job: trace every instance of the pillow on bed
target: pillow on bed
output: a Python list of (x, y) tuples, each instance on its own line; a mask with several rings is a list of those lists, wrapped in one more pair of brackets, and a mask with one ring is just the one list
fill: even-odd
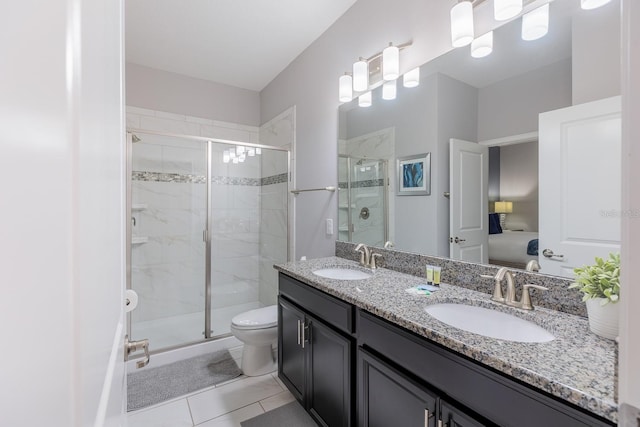
[(499, 214), (495, 213), (490, 213), (489, 216), (489, 234), (498, 234), (502, 233), (502, 229), (500, 225)]

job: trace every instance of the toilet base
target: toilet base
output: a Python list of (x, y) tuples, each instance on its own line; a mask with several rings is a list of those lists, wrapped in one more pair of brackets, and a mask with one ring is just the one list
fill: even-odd
[(270, 373), (277, 369), (277, 363), (273, 356), (271, 344), (260, 346), (250, 345), (245, 343), (242, 354), (241, 369), (246, 376), (258, 376)]

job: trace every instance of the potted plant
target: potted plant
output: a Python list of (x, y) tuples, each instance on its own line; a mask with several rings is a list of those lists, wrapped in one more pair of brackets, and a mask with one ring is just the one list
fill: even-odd
[(619, 308), (617, 303), (619, 299), (620, 285), (619, 279), (620, 275), (620, 253), (617, 254), (609, 254), (609, 258), (605, 260), (599, 257), (595, 258), (595, 264), (573, 269), (576, 275), (575, 280), (569, 287), (577, 289), (584, 294), (583, 299), (586, 303), (590, 330), (600, 336), (614, 340), (618, 334), (618, 314)]

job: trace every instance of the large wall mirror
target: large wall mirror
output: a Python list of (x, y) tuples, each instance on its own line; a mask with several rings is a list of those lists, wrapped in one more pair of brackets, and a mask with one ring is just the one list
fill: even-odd
[[(495, 29), (493, 52), (485, 58), (471, 58), (469, 47), (455, 49), (420, 67), (420, 86), (403, 89), (400, 79), (395, 100), (382, 100), (381, 87), (374, 89), (372, 106), (364, 108), (355, 100), (340, 106), (338, 138), (339, 202), (339, 240), (381, 246), (390, 240), (398, 250), (523, 268), (530, 259), (552, 262), (540, 272), (566, 276), (586, 258), (565, 255), (571, 252), (558, 242), (551, 257), (542, 257), (542, 250), (552, 244), (540, 230), (549, 216), (561, 217), (565, 228), (561, 239), (578, 242), (578, 228), (589, 235), (584, 239), (594, 241), (603, 256), (619, 247), (619, 218), (606, 212), (620, 212), (620, 172), (603, 172), (604, 168), (589, 169), (599, 156), (619, 163), (619, 129), (604, 139), (618, 139), (617, 145), (577, 145), (570, 141), (561, 149), (583, 153), (579, 160), (557, 162), (560, 155), (542, 148), (539, 144), (550, 132), (539, 127), (541, 122), (561, 120), (553, 126), (565, 129), (566, 122), (583, 120), (570, 117), (575, 107), (606, 99), (614, 99), (606, 108), (618, 109), (615, 98), (619, 93), (619, 2), (615, 0), (605, 7), (590, 11), (581, 10), (576, 0), (551, 1), (549, 33), (536, 41), (522, 41), (520, 18)], [(450, 151), (453, 139), (468, 141), (487, 150), (481, 152), (486, 172), (471, 180), (479, 186), (456, 204), (458, 219), (452, 219), (452, 201), (447, 197), (454, 192)], [(429, 153), (429, 194), (399, 192), (398, 159), (424, 158)], [(487, 243), (481, 251), (468, 251), (471, 258), (461, 257), (456, 244), (465, 249), (465, 238), (455, 242), (450, 227), (455, 220), (472, 224), (479, 216), (471, 208), (472, 204), (483, 205), (482, 220), (477, 222)], [(583, 171), (572, 177), (553, 175), (559, 184), (550, 189), (547, 177), (556, 170), (574, 168)], [(602, 200), (597, 206), (581, 207), (587, 198)], [(619, 113), (605, 125), (619, 128)], [(462, 174), (469, 173), (475, 166), (462, 164)], [(599, 131), (585, 127), (579, 131), (593, 134)], [(554, 115), (556, 111), (564, 111), (558, 120)], [(584, 153), (591, 153), (592, 160), (584, 158)]]

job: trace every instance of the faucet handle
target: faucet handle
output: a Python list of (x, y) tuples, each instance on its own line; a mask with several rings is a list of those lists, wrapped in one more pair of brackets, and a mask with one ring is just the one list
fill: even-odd
[(361, 253), (360, 260), (360, 264), (367, 267), (369, 265), (370, 261), (370, 252), (368, 248), (365, 244), (361, 243), (355, 247), (354, 251), (359, 252)]
[(531, 302), (530, 292), (530, 288), (547, 291), (549, 289), (542, 286), (531, 284), (527, 284), (523, 286), (521, 302), (521, 308), (528, 310), (533, 310), (534, 308)]
[(370, 262), (369, 267), (372, 269), (376, 269), (377, 267), (375, 258), (382, 257), (382, 255), (378, 253), (373, 253), (373, 251), (370, 255)]

